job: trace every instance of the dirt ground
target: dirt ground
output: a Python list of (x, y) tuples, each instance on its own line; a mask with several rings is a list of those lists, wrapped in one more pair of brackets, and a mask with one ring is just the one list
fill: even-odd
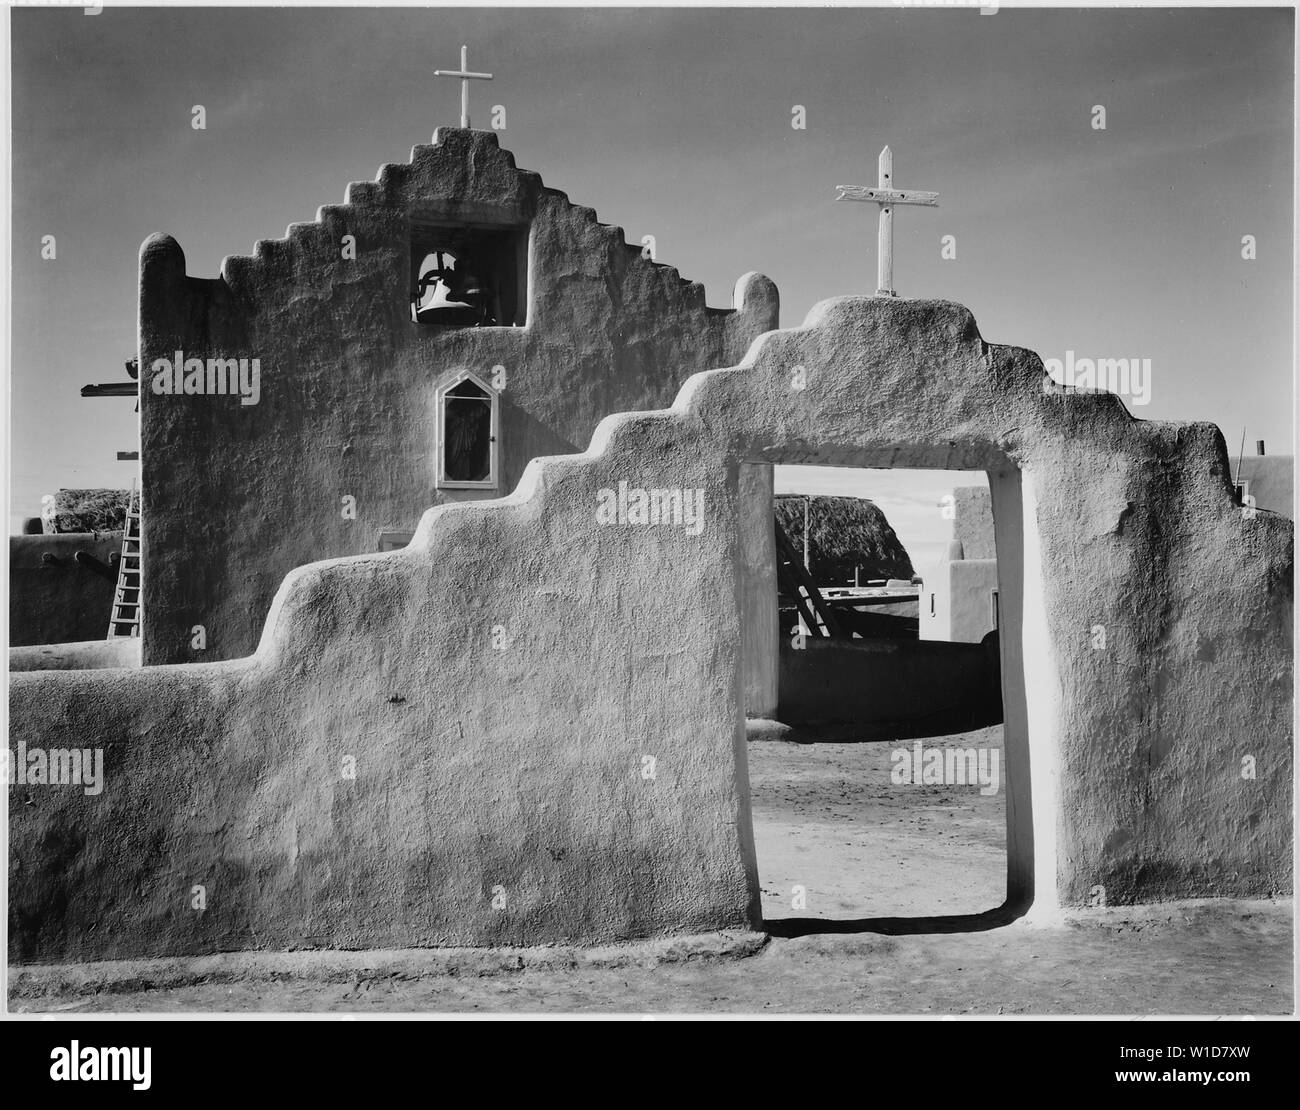
[[(1289, 903), (1213, 902), (1083, 911), (1067, 923), (935, 932), (927, 916), (987, 913), (1003, 902), (1005, 882), (1004, 794), (981, 795), (978, 786), (903, 786), (890, 783), (891, 751), (912, 743), (800, 745), (769, 741), (748, 746), (756, 842), (765, 917), (774, 939), (748, 958), (699, 959), (628, 966), (417, 976), (398, 974), (359, 976), (350, 983), (255, 979), (121, 993), (10, 999), (10, 1012), (261, 1013), (633, 1013), (1025, 1015), (1046, 1014), (1161, 1014), (1268, 1015), (1292, 1013), (1292, 921)], [(923, 743), (1001, 750), (1000, 727)], [(874, 918), (865, 928), (847, 922)], [(794, 906), (799, 886), (806, 904)]]
[[(1005, 796), (1002, 780), (1002, 727), (998, 726), (973, 732), (921, 741), (924, 749), (954, 747), (998, 752), (999, 790), (983, 796), (978, 786), (896, 785), (890, 781), (893, 750), (912, 752), (914, 741), (822, 744), (753, 743), (748, 746), (750, 782), (764, 918), (768, 921), (797, 917), (837, 919), (888, 916), (910, 917), (979, 913), (999, 907), (1006, 895)], [(805, 909), (793, 908), (795, 886), (803, 887)]]

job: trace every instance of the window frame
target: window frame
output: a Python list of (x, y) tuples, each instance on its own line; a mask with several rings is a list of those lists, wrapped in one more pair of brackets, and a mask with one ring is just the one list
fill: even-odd
[[(450, 378), (436, 390), (435, 398), (435, 489), (496, 490), (499, 486), (499, 392), (471, 371), (461, 371)], [(446, 407), (448, 396), (452, 390), (468, 380), (486, 393), (490, 410), (489, 443), (489, 471), (486, 479), (477, 481), (456, 480), (448, 478), (445, 473)]]

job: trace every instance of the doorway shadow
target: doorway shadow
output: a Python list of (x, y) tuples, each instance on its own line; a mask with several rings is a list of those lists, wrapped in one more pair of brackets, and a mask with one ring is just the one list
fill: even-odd
[(899, 936), (908, 935), (943, 934), (987, 931), (1010, 925), (1029, 910), (1030, 900), (1009, 900), (997, 908), (975, 914), (909, 917), (881, 917), (850, 919), (789, 918), (763, 922), (763, 929), (769, 936), (786, 939), (822, 934), (873, 934)]

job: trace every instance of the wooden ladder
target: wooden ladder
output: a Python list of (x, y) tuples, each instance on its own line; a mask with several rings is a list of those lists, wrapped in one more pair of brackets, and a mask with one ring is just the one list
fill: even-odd
[(142, 576), (140, 542), (141, 532), (140, 528), (141, 514), (138, 492), (134, 484), (128, 501), (123, 542), (111, 617), (107, 635), (108, 639), (137, 637), (141, 634), (142, 600), (141, 596)]
[(794, 598), (803, 627), (812, 635), (824, 638), (841, 637), (843, 634), (832, 608), (826, 601), (800, 560), (779, 522), (774, 522), (776, 542), (778, 582), (781, 589)]

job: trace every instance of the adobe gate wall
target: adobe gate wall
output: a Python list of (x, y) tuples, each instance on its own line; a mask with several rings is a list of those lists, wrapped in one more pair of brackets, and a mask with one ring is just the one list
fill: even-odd
[[(1292, 522), (1264, 512), (1247, 517), (1232, 498), (1225, 443), (1214, 425), (1135, 421), (1114, 396), (1045, 391), (1043, 364), (1032, 352), (984, 343), (968, 310), (945, 303), (850, 297), (817, 305), (802, 328), (763, 335), (739, 367), (693, 376), (670, 409), (603, 419), (586, 453), (534, 460), (511, 497), (428, 510), (409, 549), (301, 566), (283, 581), (256, 655), (239, 661), (120, 671), (14, 674), (11, 737), (32, 747), (102, 744), (106, 784), (94, 798), (71, 786), (11, 790), (11, 956), (18, 961), (86, 959), (260, 948), (587, 942), (761, 924), (743, 741), (738, 471), (745, 461), (990, 469), (1001, 566), (1024, 558), (1024, 623), (1009, 600), (1002, 664), (1025, 662), (1024, 710), (1007, 711), (1009, 778), (1033, 774), (1032, 816), (1039, 898), (1081, 904), (1101, 885), (1112, 902), (1286, 891), (1290, 879)], [(637, 490), (679, 490), (704, 511), (643, 523)], [(806, 367), (806, 389), (791, 389), (793, 365)]]

